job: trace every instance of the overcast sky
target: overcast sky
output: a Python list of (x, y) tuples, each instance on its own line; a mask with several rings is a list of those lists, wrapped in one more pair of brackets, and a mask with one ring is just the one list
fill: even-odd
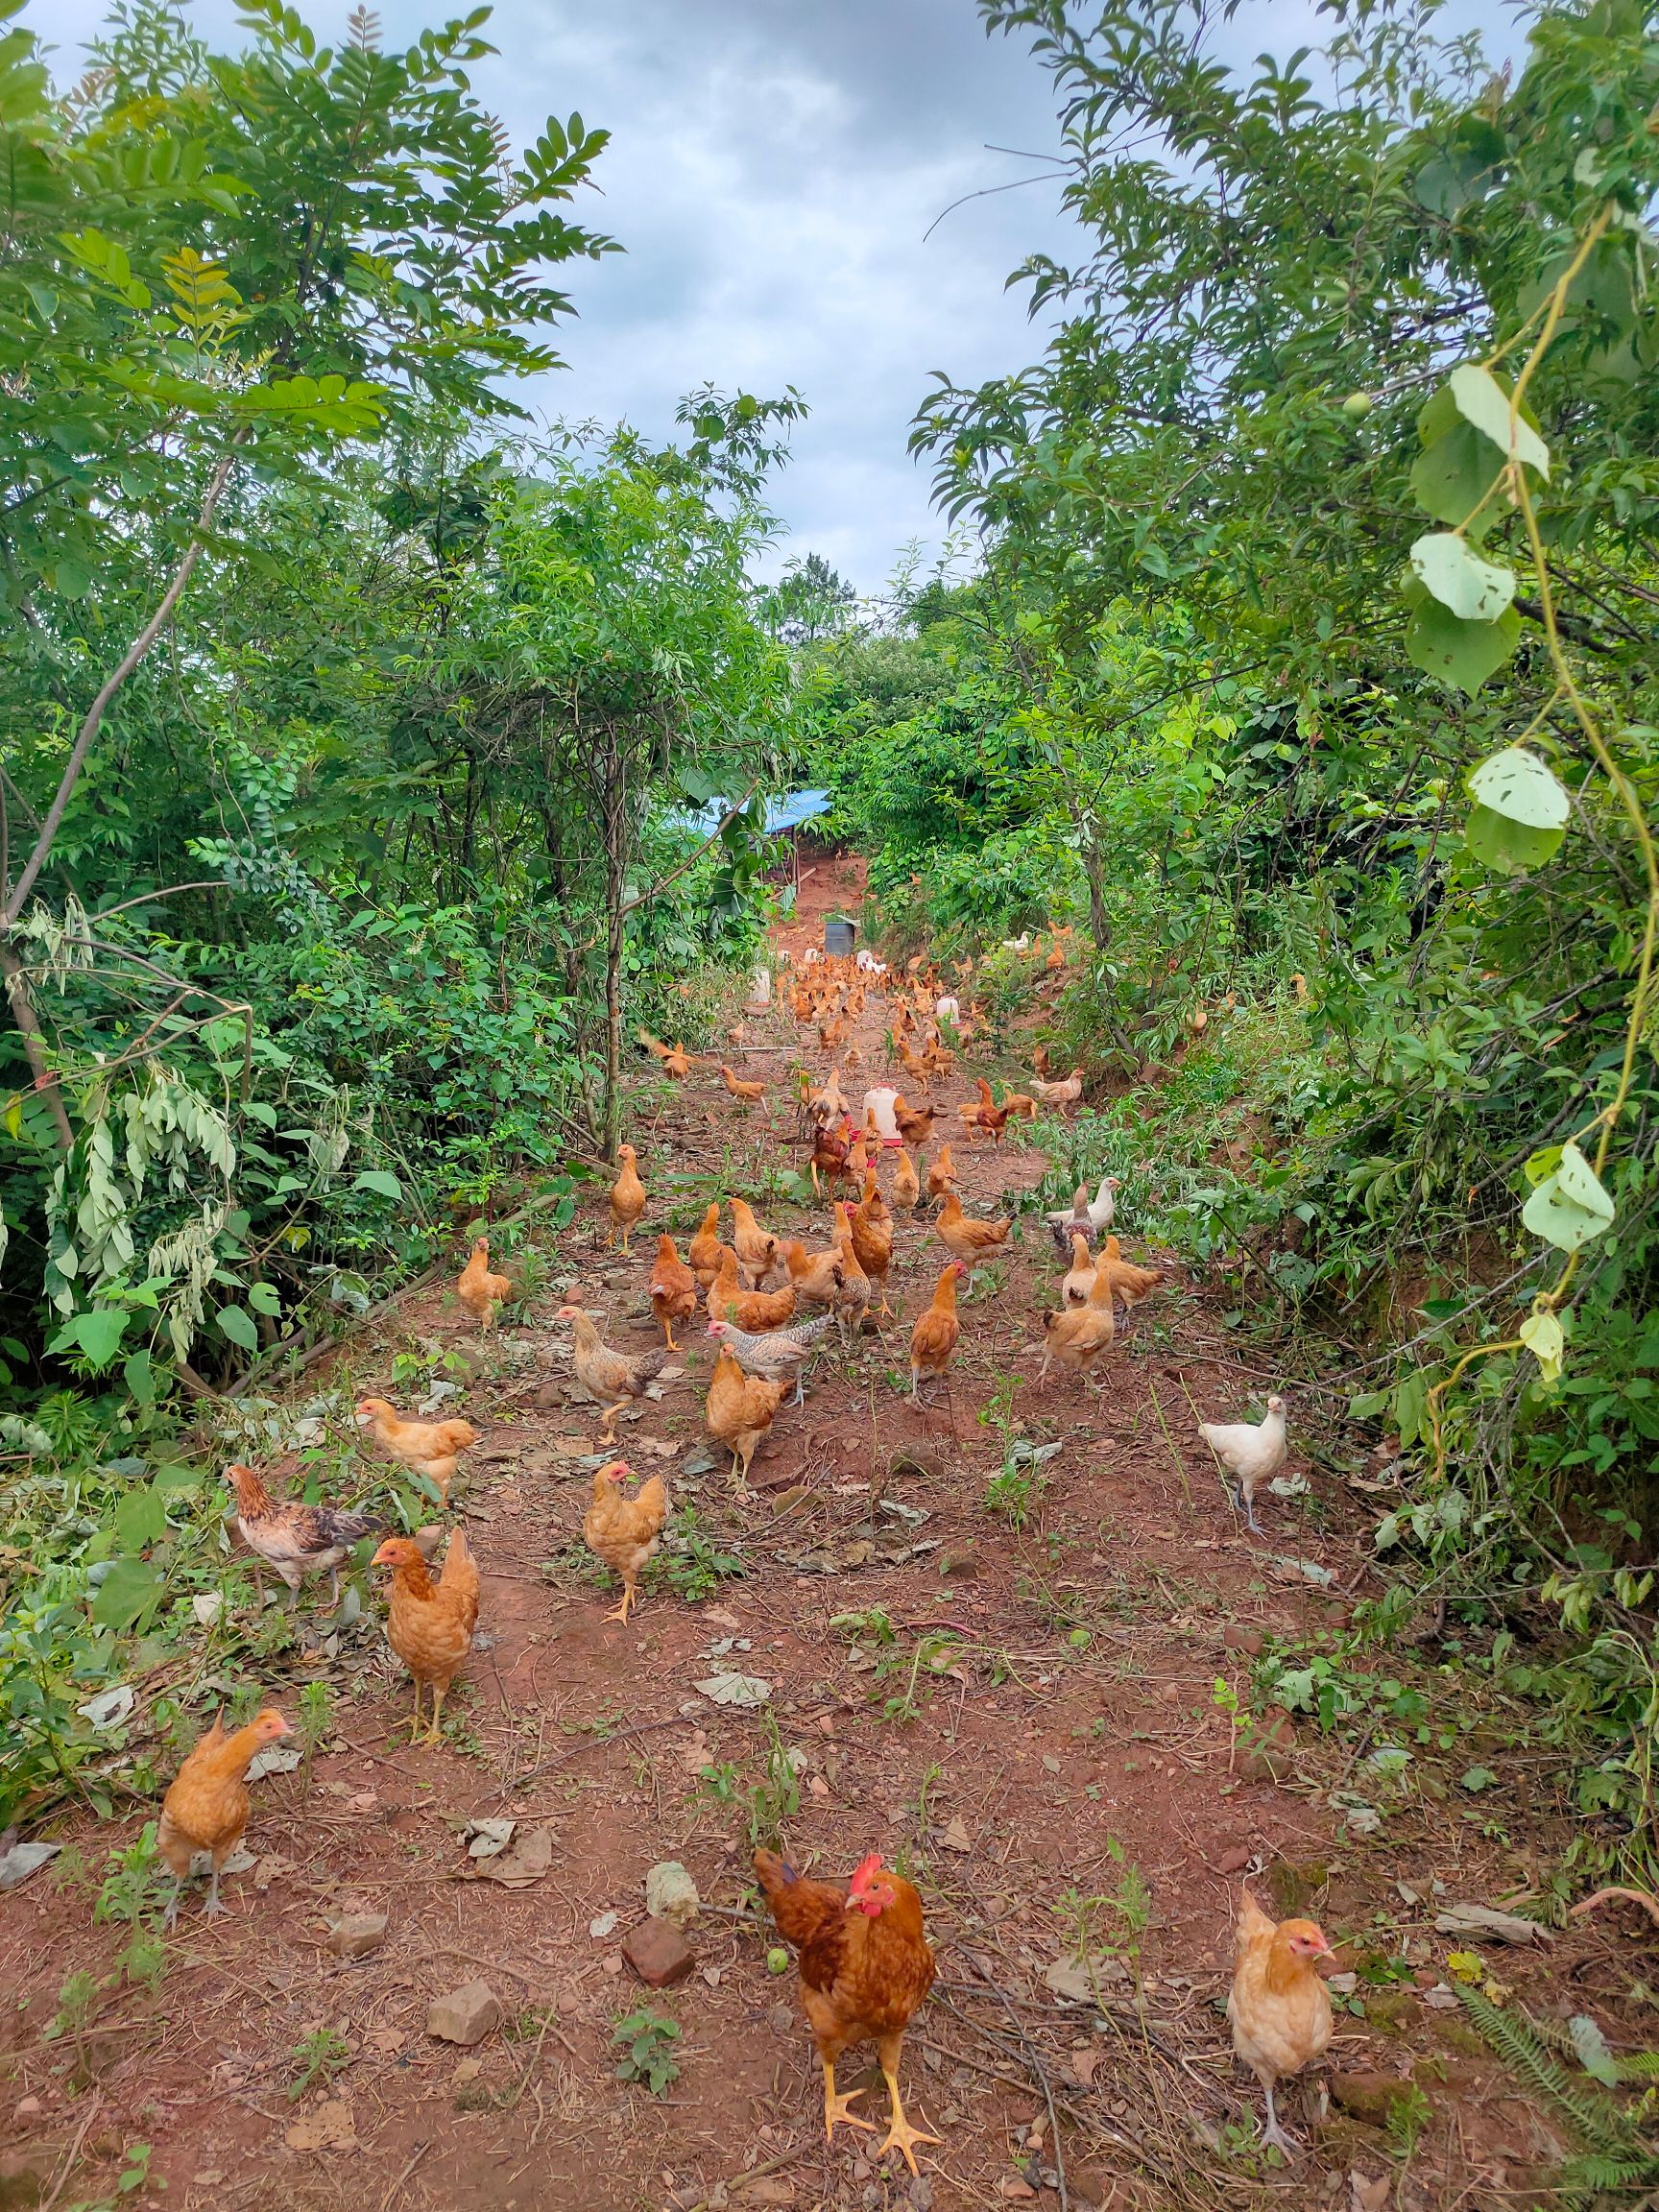
[[(774, 501), (792, 531), (779, 557), (822, 551), (865, 592), (878, 589), (904, 540), (941, 541), (925, 473), (905, 452), (906, 426), (936, 368), (964, 382), (1022, 367), (1042, 346), (1005, 276), (1034, 248), (1068, 256), (1076, 239), (1051, 181), (970, 200), (923, 236), (953, 200), (1033, 172), (989, 144), (1043, 153), (1057, 143), (1051, 84), (1019, 41), (986, 38), (971, 0), (499, 0), (489, 32), (500, 55), (472, 73), (476, 90), (523, 145), (547, 114), (576, 111), (613, 133), (596, 174), (604, 195), (581, 194), (575, 213), (617, 237), (628, 252), (576, 267), (567, 283), (582, 313), (557, 336), (569, 369), (530, 388), (541, 414), (630, 420), (653, 434), (668, 431), (677, 397), (704, 379), (767, 396), (794, 383), (813, 409)], [(1244, 61), (1268, 45), (1280, 56), (1331, 35), (1312, 0), (1243, 0), (1220, 50)], [(60, 44), (59, 74), (69, 77), (104, 12), (102, 0), (32, 0), (24, 18)], [(382, 0), (385, 43), (405, 44), (424, 23), (464, 9), (445, 0)], [(241, 42), (231, 0), (185, 0), (192, 23), (215, 43)], [(323, 37), (339, 38), (351, 0), (298, 0)], [(1503, 0), (1461, 0), (1460, 8), (1498, 17)]]

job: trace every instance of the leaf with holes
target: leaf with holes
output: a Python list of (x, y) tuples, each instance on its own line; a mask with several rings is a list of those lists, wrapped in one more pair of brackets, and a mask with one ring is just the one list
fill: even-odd
[(1537, 830), (1558, 830), (1564, 828), (1572, 809), (1569, 795), (1547, 763), (1525, 747), (1512, 746), (1489, 757), (1471, 772), (1467, 781), (1471, 795), (1484, 806), (1513, 822)]
[(1511, 607), (1495, 621), (1461, 620), (1426, 592), (1411, 617), (1406, 639), (1407, 659), (1426, 673), (1473, 696), (1486, 680), (1512, 657), (1521, 637), (1521, 623)]
[(1560, 1166), (1535, 1187), (1521, 1214), (1524, 1226), (1559, 1249), (1572, 1253), (1607, 1231), (1614, 1221), (1616, 1209), (1592, 1166), (1575, 1144), (1570, 1142), (1562, 1146)]
[(1448, 384), (1459, 413), (1503, 453), (1535, 469), (1547, 481), (1550, 474), (1550, 455), (1544, 441), (1519, 411), (1512, 412), (1510, 398), (1490, 372), (1477, 364), (1465, 363), (1453, 372)]
[(1433, 597), (1460, 620), (1493, 623), (1511, 604), (1517, 583), (1513, 571), (1488, 561), (1455, 532), (1426, 533), (1415, 541), (1410, 551), (1410, 567)]

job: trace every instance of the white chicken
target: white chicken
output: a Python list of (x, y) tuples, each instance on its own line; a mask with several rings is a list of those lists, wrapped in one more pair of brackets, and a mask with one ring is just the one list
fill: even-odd
[(1119, 1177), (1109, 1175), (1102, 1179), (1094, 1199), (1089, 1200), (1086, 1187), (1078, 1187), (1070, 1211), (1049, 1212), (1045, 1217), (1061, 1257), (1070, 1257), (1072, 1236), (1082, 1234), (1093, 1241), (1113, 1228), (1115, 1221), (1115, 1190), (1121, 1186)]
[(1257, 1534), (1262, 1532), (1253, 1508), (1256, 1492), (1282, 1470), (1287, 1454), (1285, 1400), (1275, 1393), (1266, 1399), (1266, 1415), (1261, 1425), (1199, 1423), (1199, 1432), (1222, 1465), (1238, 1478), (1248, 1527)]

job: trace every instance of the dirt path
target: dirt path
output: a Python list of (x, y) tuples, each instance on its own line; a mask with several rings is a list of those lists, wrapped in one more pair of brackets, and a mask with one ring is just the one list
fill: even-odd
[[(474, 1373), (463, 1403), (484, 1433), (458, 1503), (484, 1573), (483, 1628), (443, 1752), (397, 1747), (408, 1695), (371, 1621), (313, 1652), (226, 1653), (225, 1687), (255, 1673), (289, 1706), (309, 1672), (331, 1685), (335, 1718), (310, 1769), (259, 1785), (248, 1843), (257, 1862), (216, 1924), (187, 1909), (156, 1996), (130, 1987), (71, 2039), (40, 2040), (74, 1970), (105, 1975), (125, 1933), (91, 1923), (97, 1878), (35, 1881), (0, 1904), (0, 1978), (21, 2000), (6, 2026), (19, 2107), (5, 2130), (12, 2163), (54, 2177), (78, 2138), (73, 2201), (111, 2184), (128, 2145), (146, 2142), (175, 2207), (580, 2208), (1060, 2204), (1057, 2116), (1070, 2204), (1238, 2204), (1261, 2179), (1277, 2204), (1359, 2204), (1350, 2175), (1396, 2187), (1365, 2204), (1497, 2203), (1550, 2149), (1455, 2013), (1424, 2006), (1416, 1983), (1440, 1981), (1427, 1871), (1409, 1904), (1395, 1886), (1431, 1863), (1478, 1898), (1502, 1886), (1499, 1845), (1460, 1820), (1414, 1853), (1350, 1836), (1329, 1795), (1347, 1761), (1303, 1741), (1253, 1754), (1223, 1710), (1265, 1638), (1306, 1641), (1344, 1614), (1337, 1586), (1355, 1573), (1348, 1503), (1317, 1468), (1312, 1500), (1267, 1503), (1264, 1540), (1240, 1534), (1192, 1412), (1241, 1409), (1259, 1389), (1190, 1285), (1147, 1309), (1095, 1399), (1065, 1376), (1037, 1390), (1038, 1315), (1059, 1274), (1038, 1225), (968, 1308), (950, 1405), (915, 1412), (902, 1393), (908, 1329), (943, 1256), (923, 1216), (902, 1227), (894, 1289), (906, 1320), (814, 1375), (804, 1408), (781, 1415), (740, 1504), (704, 1446), (707, 1338), (687, 1332), (687, 1366), (622, 1430), (621, 1450), (665, 1476), (689, 1542), (623, 1629), (580, 1542), (593, 1409), (565, 1400), (559, 1296), (602, 1309), (614, 1342), (651, 1342), (644, 1260), (606, 1255), (590, 1203), (564, 1237), (524, 1324), (483, 1345), (449, 1297), (432, 1296), (337, 1362), (322, 1410), (344, 1444), (349, 1402), (369, 1387), (407, 1400), (394, 1358), (459, 1351)], [(821, 2139), (816, 2065), (793, 1996), (743, 1909), (750, 1830), (780, 1815), (793, 1855), (839, 1871), (876, 1848), (923, 1887), (942, 1981), (904, 2051), (911, 2114), (945, 2139), (917, 2180), (871, 2162), (865, 2135)], [(1286, 2092), (1286, 2117), (1318, 2145), (1288, 2176), (1251, 2164), (1258, 2094), (1231, 2058), (1221, 2016), (1234, 1890), (1245, 1870), (1282, 1910), (1313, 1910), (1359, 1965), (1387, 1943), (1423, 1965), (1343, 2024), (1334, 2067), (1416, 2077), (1432, 2110), (1406, 2172), (1380, 2128), (1332, 2111), (1312, 2086)], [(823, 1241), (828, 1218), (769, 1195), (786, 1154), (788, 1070), (823, 1063), (778, 1007), (741, 1020), (733, 1056), (775, 1085), (771, 1121), (699, 1077), (682, 1090), (643, 1075), (634, 1104), (650, 1226), (686, 1231), (722, 1190), (751, 1196), (764, 1219)], [(681, 1860), (713, 1908), (692, 1933), (695, 1973), (661, 1998), (642, 1990), (620, 1955), (652, 1864)], [(459, 1828), (477, 1815), (510, 1815), (551, 1847), (551, 1869), (517, 1890), (479, 1877)], [(679, 2025), (678, 2077), (661, 2100), (615, 2079), (614, 2023), (642, 2005)], [(1044, 1174), (1035, 1149), (954, 1146), (969, 1212), (995, 1212)], [(425, 2034), (428, 1999), (475, 1978), (492, 1985), (504, 2024), (467, 2053)], [(815, 868), (785, 940), (796, 951), (861, 883), (854, 864)], [(389, 1914), (387, 1939), (359, 1961), (332, 1954), (328, 1922), (356, 1911)], [(758, 1715), (714, 1704), (695, 1685), (733, 1667), (771, 1685)], [(88, 1821), (60, 1831), (98, 1872), (115, 1837)], [(859, 1034), (860, 1084), (881, 1054), (876, 1008)], [(289, 2095), (319, 2051), (339, 2065)]]

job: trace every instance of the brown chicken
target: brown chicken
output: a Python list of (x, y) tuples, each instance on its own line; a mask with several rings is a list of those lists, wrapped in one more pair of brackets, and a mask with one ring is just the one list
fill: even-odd
[(300, 1500), (274, 1500), (255, 1472), (242, 1463), (229, 1463), (224, 1475), (237, 1501), (236, 1527), (255, 1557), (256, 1604), (263, 1608), (263, 1583), (259, 1561), (270, 1563), (288, 1589), (290, 1611), (296, 1606), (300, 1584), (306, 1575), (327, 1571), (330, 1577), (330, 1610), (339, 1602), (339, 1566), (356, 1543), (382, 1530), (383, 1524), (376, 1516), (359, 1512), (342, 1512)]
[(458, 1466), (459, 1455), (476, 1442), (477, 1432), (471, 1424), (461, 1417), (436, 1422), (402, 1419), (385, 1399), (368, 1398), (360, 1402), (355, 1409), (358, 1426), (369, 1429), (384, 1452), (434, 1485), (445, 1503)]
[(1102, 1305), (1092, 1303), (1076, 1308), (1044, 1312), (1045, 1353), (1038, 1386), (1046, 1382), (1052, 1359), (1087, 1378), (1097, 1360), (1113, 1344), (1116, 1330), (1110, 1299)]
[(1123, 1305), (1126, 1320), (1131, 1310), (1150, 1295), (1165, 1280), (1164, 1270), (1142, 1267), (1122, 1260), (1117, 1235), (1108, 1235), (1095, 1263), (1096, 1283), (1107, 1285), (1110, 1297)]
[(570, 1324), (573, 1338), (572, 1369), (576, 1379), (602, 1407), (601, 1434), (603, 1441), (613, 1440), (616, 1419), (628, 1402), (641, 1398), (667, 1361), (669, 1355), (665, 1347), (636, 1355), (624, 1355), (606, 1345), (590, 1316), (580, 1306), (565, 1305), (554, 1318)]
[(850, 1118), (843, 1113), (838, 1127), (822, 1126), (814, 1134), (810, 1164), (815, 1193), (821, 1190), (820, 1171), (828, 1177), (831, 1187), (849, 1175), (849, 1163), (854, 1142), (854, 1134)]
[(1276, 2082), (1298, 2073), (1326, 2051), (1334, 2032), (1332, 1998), (1313, 1962), (1333, 1952), (1320, 1927), (1309, 1919), (1291, 1919), (1276, 1926), (1256, 1904), (1247, 1887), (1242, 1887), (1235, 1936), (1235, 1969), (1227, 2008), (1236, 2054), (1256, 2075), (1265, 2094), (1266, 2120), (1262, 2142), (1292, 2156), (1300, 2146), (1279, 2126), (1275, 2106)]
[(393, 1568), (387, 1624), (388, 1641), (414, 1678), (415, 1699), (411, 1742), (419, 1741), (422, 1684), (431, 1686), (433, 1712), (426, 1742), (439, 1745), (442, 1703), (456, 1673), (470, 1649), (480, 1603), (480, 1577), (463, 1529), (456, 1527), (451, 1533), (440, 1580), (434, 1585), (420, 1547), (408, 1539), (393, 1538), (380, 1545), (372, 1563)]
[(1028, 1122), (1035, 1120), (1038, 1111), (1037, 1100), (1031, 1094), (1005, 1090), (1001, 1111), (1007, 1117), (1024, 1119)]
[(1080, 1232), (1073, 1235), (1071, 1241), (1071, 1264), (1063, 1280), (1061, 1287), (1062, 1303), (1067, 1309), (1088, 1305), (1097, 1279), (1097, 1271), (1090, 1252), (1087, 1237)]
[(674, 1322), (686, 1323), (696, 1314), (699, 1286), (695, 1272), (680, 1259), (672, 1236), (665, 1233), (659, 1237), (657, 1256), (648, 1283), (653, 1312), (664, 1332), (667, 1351), (679, 1352), (673, 1334)]
[(853, 1247), (861, 1268), (880, 1297), (879, 1311), (884, 1317), (892, 1312), (885, 1288), (893, 1252), (893, 1215), (879, 1194), (874, 1171), (866, 1171), (860, 1204), (848, 1214)]
[(780, 1933), (797, 1949), (804, 2004), (823, 2069), (826, 2138), (830, 2140), (837, 2122), (875, 2131), (849, 2108), (860, 2092), (837, 2093), (833, 2069), (845, 2051), (863, 2041), (875, 2040), (890, 2102), (890, 2127), (877, 2155), (897, 2148), (912, 2174), (919, 2174), (914, 2147), (942, 2140), (909, 2126), (904, 2114), (898, 2079), (902, 2034), (928, 1993), (937, 1968), (925, 1933), (921, 1899), (909, 1881), (884, 1869), (878, 1854), (863, 1859), (847, 1884), (804, 1878), (774, 1853), (761, 1848), (754, 1856), (754, 1867)]
[(620, 1169), (609, 1194), (609, 1209), (613, 1226), (611, 1242), (620, 1234), (622, 1251), (626, 1255), (630, 1249), (629, 1239), (634, 1227), (644, 1214), (648, 1202), (646, 1190), (637, 1172), (636, 1149), (625, 1142), (618, 1147)]
[(157, 1846), (176, 1881), (165, 1912), (166, 1925), (173, 1926), (195, 1852), (210, 1853), (213, 1873), (204, 1910), (210, 1916), (224, 1911), (219, 1892), (221, 1869), (242, 1840), (251, 1809), (246, 1778), (249, 1764), (261, 1749), (293, 1732), (281, 1713), (267, 1708), (250, 1724), (227, 1735), (219, 1718), (194, 1746), (166, 1792), (156, 1836)]
[(978, 1099), (958, 1106), (957, 1112), (969, 1136), (989, 1135), (999, 1144), (1012, 1110), (1008, 1104), (998, 1107), (988, 1082), (982, 1076), (975, 1078)]
[(769, 1430), (788, 1385), (783, 1382), (746, 1376), (732, 1351), (722, 1342), (709, 1383), (705, 1411), (708, 1432), (733, 1452), (733, 1474), (740, 1487), (746, 1485), (749, 1467), (757, 1446)]
[(1074, 1105), (1080, 1097), (1083, 1085), (1083, 1072), (1081, 1068), (1073, 1069), (1064, 1080), (1047, 1081), (1043, 1079), (1046, 1070), (1039, 1068), (1033, 1082), (1033, 1092), (1046, 1105), (1063, 1109)]
[(745, 1270), (750, 1286), (757, 1286), (772, 1270), (778, 1258), (779, 1239), (761, 1229), (747, 1202), (739, 1198), (733, 1198), (730, 1203), (733, 1223), (733, 1246), (740, 1268)]
[(916, 1207), (921, 1198), (921, 1185), (916, 1166), (907, 1150), (902, 1148), (897, 1154), (892, 1190), (892, 1204), (897, 1208), (909, 1212)]
[(893, 1106), (894, 1119), (905, 1142), (920, 1149), (930, 1138), (936, 1117), (936, 1109), (931, 1105), (922, 1110), (911, 1108), (901, 1094), (896, 1095)]
[(969, 1272), (962, 1262), (954, 1259), (941, 1271), (930, 1305), (918, 1317), (912, 1331), (911, 1345), (912, 1403), (920, 1404), (920, 1382), (923, 1375), (943, 1379), (957, 1343), (960, 1331), (956, 1301), (957, 1282)]
[(954, 1189), (957, 1171), (949, 1144), (944, 1144), (926, 1170), (926, 1187), (929, 1200), (938, 1201)]
[(457, 1282), (456, 1287), (459, 1300), (481, 1327), (487, 1327), (497, 1305), (510, 1299), (514, 1292), (511, 1281), (505, 1276), (492, 1272), (489, 1265), (489, 1243), (481, 1237), (474, 1241), (469, 1258)]
[(811, 1305), (832, 1306), (843, 1288), (841, 1253), (838, 1241), (826, 1249), (809, 1253), (798, 1239), (790, 1239), (783, 1248), (783, 1258), (792, 1284), (801, 1302)]
[(706, 1307), (709, 1321), (727, 1321), (749, 1333), (759, 1334), (784, 1326), (794, 1315), (798, 1295), (792, 1284), (774, 1293), (744, 1291), (739, 1281), (735, 1256), (729, 1250), (722, 1255), (721, 1266), (707, 1293)]
[(950, 1189), (945, 1195), (935, 1224), (938, 1236), (954, 1257), (972, 1265), (1005, 1246), (1012, 1228), (1012, 1216), (992, 1224), (965, 1216), (958, 1194)]
[(717, 1200), (708, 1206), (701, 1226), (691, 1238), (687, 1248), (687, 1260), (700, 1286), (706, 1289), (718, 1270), (721, 1254), (727, 1249), (718, 1234), (719, 1205)]
[(873, 1295), (873, 1286), (856, 1254), (852, 1232), (852, 1206), (843, 1200), (833, 1208), (840, 1277), (830, 1303), (845, 1341), (851, 1345), (859, 1334)]
[(721, 1064), (721, 1073), (725, 1088), (733, 1098), (746, 1103), (765, 1103), (765, 1087), (762, 1082), (739, 1079), (729, 1065)]
[(607, 1613), (606, 1618), (625, 1623), (637, 1598), (637, 1581), (657, 1550), (669, 1508), (665, 1488), (660, 1476), (647, 1479), (635, 1498), (624, 1497), (619, 1486), (636, 1472), (620, 1459), (600, 1467), (594, 1474), (591, 1499), (582, 1526), (587, 1546), (623, 1580), (623, 1595), (620, 1603)]
[(693, 1062), (680, 1042), (670, 1047), (642, 1029), (637, 1033), (638, 1040), (661, 1064), (665, 1074), (675, 1080), (684, 1080), (689, 1075)]

